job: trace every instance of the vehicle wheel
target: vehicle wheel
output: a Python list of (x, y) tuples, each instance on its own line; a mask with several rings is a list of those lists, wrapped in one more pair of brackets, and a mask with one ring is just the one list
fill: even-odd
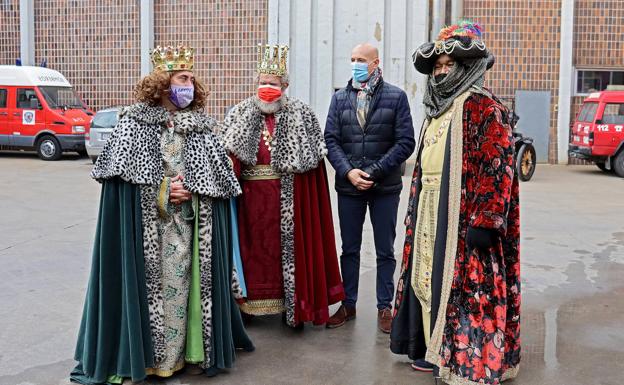
[(624, 178), (624, 150), (621, 150), (618, 155), (613, 158), (612, 161), (612, 167), (615, 172), (617, 176)]
[(607, 169), (606, 167), (606, 163), (604, 162), (597, 162), (596, 165), (599, 169), (605, 172), (609, 173), (613, 172), (613, 168), (611, 169)]
[(62, 151), (59, 141), (53, 136), (49, 135), (42, 136), (37, 142), (36, 145), (37, 156), (38, 155), (40, 159), (48, 161), (61, 159)]
[(524, 144), (520, 149), (517, 156), (516, 167), (516, 171), (520, 180), (524, 182), (529, 181), (532, 177), (536, 167), (536, 154), (535, 150), (533, 146), (529, 144)]

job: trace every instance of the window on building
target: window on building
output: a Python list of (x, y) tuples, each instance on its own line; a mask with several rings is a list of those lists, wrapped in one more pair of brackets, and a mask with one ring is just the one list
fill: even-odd
[(578, 121), (581, 122), (593, 122), (598, 107), (598, 103), (596, 102), (593, 102), (589, 103), (585, 103), (582, 108), (578, 116)]
[(605, 107), (603, 114), (603, 118), (602, 120), (604, 124), (624, 124), (624, 104), (620, 103), (608, 103)]
[(587, 70), (577, 70), (577, 79), (576, 94), (588, 94), (594, 92), (602, 91), (606, 89), (608, 85), (624, 85), (624, 71)]
[(6, 108), (7, 106), (7, 90), (5, 89), (0, 89), (0, 108)]

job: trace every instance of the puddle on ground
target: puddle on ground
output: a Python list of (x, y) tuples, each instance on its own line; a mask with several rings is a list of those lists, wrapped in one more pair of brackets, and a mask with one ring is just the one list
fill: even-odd
[(574, 250), (577, 258), (568, 265), (564, 273), (568, 280), (561, 285), (549, 287), (542, 291), (527, 291), (523, 296), (522, 331), (522, 356), (520, 376), (513, 384), (622, 385), (622, 363), (624, 359), (624, 287), (624, 262), (621, 246), (624, 246), (624, 233), (613, 233), (613, 240), (607, 241), (601, 251)]

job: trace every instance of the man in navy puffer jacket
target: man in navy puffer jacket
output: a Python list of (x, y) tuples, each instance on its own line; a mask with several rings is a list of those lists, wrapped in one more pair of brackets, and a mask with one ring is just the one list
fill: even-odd
[(360, 44), (353, 49), (351, 59), (353, 77), (345, 87), (334, 94), (328, 114), (324, 134), (328, 150), (328, 158), (335, 170), (335, 187), (338, 194), (338, 206), (342, 243), (341, 268), (346, 297), (338, 311), (332, 316), (327, 324), (328, 328), (335, 328), (354, 318), (358, 289), (362, 229), (368, 206), (373, 228), (377, 260), (377, 277), (376, 281), (378, 320), (378, 328), (387, 334), (391, 331), (391, 303), (394, 291), (393, 275), (395, 270), (394, 243), (399, 197), (402, 186), (401, 165), (412, 153), (415, 147), (414, 132), (407, 95), (404, 91), (384, 81), (379, 66), (378, 50), (369, 44)]

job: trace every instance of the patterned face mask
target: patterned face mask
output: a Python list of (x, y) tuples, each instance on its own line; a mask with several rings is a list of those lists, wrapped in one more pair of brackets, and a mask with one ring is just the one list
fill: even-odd
[(180, 86), (171, 84), (173, 85), (170, 86), (169, 99), (177, 108), (183, 109), (189, 106), (192, 102), (194, 98), (194, 87)]

